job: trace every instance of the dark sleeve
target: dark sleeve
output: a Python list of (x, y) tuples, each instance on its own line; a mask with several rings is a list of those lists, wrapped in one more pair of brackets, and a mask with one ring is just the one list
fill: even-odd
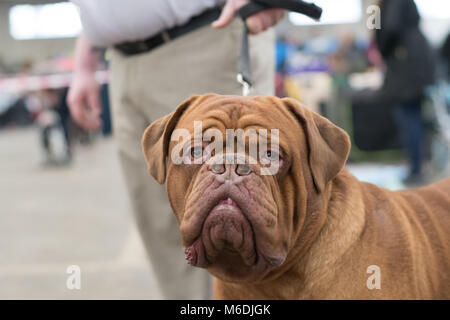
[(377, 45), (383, 57), (389, 57), (398, 44), (399, 40), (407, 27), (406, 18), (415, 5), (412, 0), (384, 0), (381, 9), (381, 29), (378, 31), (376, 36), (377, 40)]
[(442, 58), (450, 64), (450, 34), (448, 34), (448, 35), (443, 46), (441, 50), (441, 54)]

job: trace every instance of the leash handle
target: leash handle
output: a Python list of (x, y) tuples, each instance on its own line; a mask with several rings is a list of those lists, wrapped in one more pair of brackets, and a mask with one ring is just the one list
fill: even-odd
[(244, 20), (249, 17), (264, 10), (272, 8), (278, 8), (286, 10), (303, 14), (315, 20), (320, 20), (322, 13), (322, 8), (318, 7), (313, 3), (308, 3), (301, 0), (250, 0), (252, 1), (240, 8), (238, 12), (239, 16)]
[(250, 90), (252, 86), (251, 63), (250, 61), (249, 46), (248, 28), (244, 21), (240, 53), (238, 59), (238, 68), (237, 81), (242, 87), (242, 95), (247, 97), (250, 93)]
[(240, 53), (238, 59), (238, 68), (237, 81), (242, 87), (242, 96), (248, 96), (252, 86), (251, 65), (249, 52), (248, 29), (245, 20), (249, 17), (264, 10), (272, 8), (278, 8), (303, 14), (312, 18), (312, 19), (319, 20), (322, 14), (322, 9), (314, 4), (312, 3), (307, 3), (301, 0), (253, 0), (239, 9), (238, 14), (244, 22), (243, 32)]

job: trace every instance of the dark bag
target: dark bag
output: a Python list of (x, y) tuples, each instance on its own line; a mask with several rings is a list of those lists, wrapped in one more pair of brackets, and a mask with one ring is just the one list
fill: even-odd
[(382, 151), (387, 150), (400, 149), (401, 145), (398, 136), (396, 125), (393, 118), (392, 111), (392, 105), (382, 102), (377, 92), (369, 91), (363, 91), (353, 96), (351, 105), (352, 113), (353, 137), (355, 145), (362, 151)]

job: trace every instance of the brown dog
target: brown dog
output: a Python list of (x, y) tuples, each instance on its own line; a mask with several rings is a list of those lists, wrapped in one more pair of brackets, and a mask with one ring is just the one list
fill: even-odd
[[(205, 268), (215, 276), (214, 295), (220, 299), (450, 299), (450, 179), (421, 189), (397, 192), (393, 192), (356, 180), (344, 167), (350, 148), (350, 140), (346, 133), (324, 118), (303, 107), (295, 100), (270, 97), (244, 97), (206, 95), (192, 97), (184, 102), (171, 114), (150, 124), (143, 137), (143, 147), (151, 175), (161, 184), (166, 181), (169, 200), (179, 222), (188, 262), (195, 266)], [(206, 152), (208, 146), (205, 141), (220, 141), (211, 132), (228, 137), (226, 129), (254, 129), (261, 140), (272, 145), (258, 154), (258, 161), (250, 162), (251, 139), (240, 152), (233, 149), (226, 152)], [(194, 121), (202, 121), (202, 140), (191, 141), (195, 128)], [(279, 150), (274, 142), (276, 137), (270, 129), (278, 129)], [(272, 175), (264, 171), (270, 164), (275, 170)], [(180, 148), (180, 137), (189, 142)], [(173, 160), (179, 155), (182, 163)]]

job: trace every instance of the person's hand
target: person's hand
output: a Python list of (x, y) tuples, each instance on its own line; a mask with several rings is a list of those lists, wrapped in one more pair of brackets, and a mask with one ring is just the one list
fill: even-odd
[[(255, 34), (262, 32), (275, 25), (284, 17), (285, 10), (281, 9), (267, 9), (256, 14), (246, 19), (246, 23), (250, 33)], [(228, 25), (232, 21), (234, 17), (236, 12), (243, 6), (247, 4), (250, 0), (227, 0), (219, 18), (211, 24), (215, 28), (222, 28)]]
[(95, 73), (99, 60), (99, 52), (93, 48), (84, 33), (81, 33), (77, 40), (75, 50), (74, 60), (75, 62), (72, 82), (68, 93), (67, 100), (72, 117), (76, 123), (85, 129), (90, 130), (97, 130), (101, 125), (100, 114), (101, 114), (100, 91), (100, 87), (95, 78)]
[(74, 72), (74, 77), (68, 93), (67, 100), (71, 114), (76, 123), (85, 129), (90, 130), (96, 130), (101, 126), (100, 113), (101, 115), (100, 87), (95, 78), (95, 73), (91, 71)]

